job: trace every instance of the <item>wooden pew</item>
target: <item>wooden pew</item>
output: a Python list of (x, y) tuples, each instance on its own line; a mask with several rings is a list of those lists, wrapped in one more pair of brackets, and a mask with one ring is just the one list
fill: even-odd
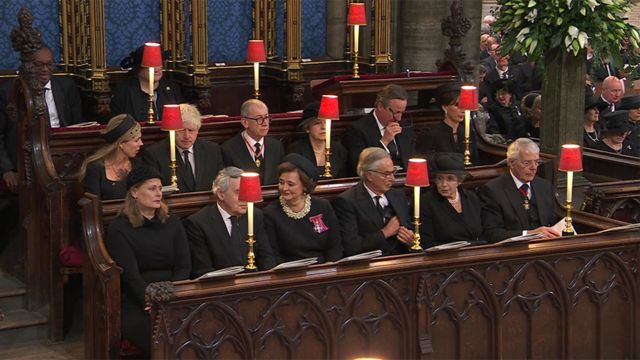
[[(85, 312), (85, 354), (87, 358), (95, 358), (118, 357), (120, 337), (119, 298), (120, 290), (119, 275), (121, 271), (106, 252), (104, 245), (104, 227), (115, 217), (123, 202), (122, 200), (98, 201), (93, 195), (88, 195), (79, 201), (81, 209), (86, 256), (83, 279)], [(197, 193), (176, 194), (165, 199), (173, 213), (183, 218), (193, 213), (212, 202), (211, 192), (201, 192)], [(574, 216), (574, 223), (580, 234), (625, 224), (621, 222), (578, 211)], [(470, 169), (470, 176), (463, 185), (467, 188), (475, 189), (487, 181), (500, 175), (507, 169), (503, 166), (481, 166)], [(353, 178), (331, 181), (319, 185), (314, 194), (330, 199), (334, 198), (345, 190), (350, 188), (359, 180)], [(278, 194), (275, 185), (263, 189), (264, 202), (258, 205), (263, 206), (277, 199)], [(399, 177), (393, 186), (404, 188), (408, 196), (412, 189), (403, 186), (404, 178)], [(117, 310), (113, 306), (119, 306)]]
[(588, 187), (585, 191), (585, 199), (582, 205), (582, 210), (610, 218), (612, 218), (631, 223), (640, 223), (640, 180), (627, 180), (594, 184)]

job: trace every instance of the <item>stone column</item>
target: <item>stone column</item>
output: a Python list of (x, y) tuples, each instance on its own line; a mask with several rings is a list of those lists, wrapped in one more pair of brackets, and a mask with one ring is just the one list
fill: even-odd
[(337, 59), (343, 59), (347, 54), (345, 53), (346, 45), (346, 30), (347, 4), (347, 0), (327, 0), (327, 54), (331, 57)]

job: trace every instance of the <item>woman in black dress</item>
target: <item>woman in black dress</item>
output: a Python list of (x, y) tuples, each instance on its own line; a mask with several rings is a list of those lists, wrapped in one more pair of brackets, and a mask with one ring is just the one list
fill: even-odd
[[(438, 152), (457, 152), (463, 154), (465, 150), (465, 111), (458, 108), (461, 83), (452, 83), (440, 86), (436, 91), (436, 97), (437, 101), (444, 113), (444, 117), (443, 121), (439, 123), (424, 134), (417, 143), (417, 152), (421, 154), (429, 156)], [(478, 157), (476, 136), (473, 124), (470, 128), (470, 143), (471, 159), (472, 163), (477, 163)]]
[(141, 138), (141, 127), (129, 114), (121, 114), (112, 118), (101, 133), (103, 137), (108, 143), (86, 159), (81, 166), (79, 178), (84, 184), (85, 191), (97, 195), (101, 200), (118, 199), (124, 198), (127, 191), (125, 181), (127, 174), (142, 162), (135, 158), (143, 144)]
[[(287, 153), (296, 153), (301, 155), (316, 165), (320, 174), (324, 173), (325, 163), (325, 148), (326, 144), (325, 121), (317, 118), (320, 102), (313, 102), (306, 106), (303, 112), (301, 121), (298, 125), (298, 129), (308, 134), (295, 141), (288, 146), (286, 150)], [(332, 141), (330, 158), (332, 178), (342, 178), (347, 176), (347, 151), (339, 141)]]
[(343, 251), (339, 223), (332, 207), (328, 200), (310, 195), (315, 188), (318, 175), (316, 167), (307, 159), (298, 154), (288, 154), (278, 168), (279, 180), (278, 188), (280, 193), (279, 202), (271, 204), (264, 209), (266, 231), (278, 262), (286, 262), (311, 257), (318, 257), (318, 262), (335, 261), (341, 258)]
[(592, 96), (588, 96), (585, 100), (583, 127), (583, 141), (584, 147), (594, 148), (596, 144), (601, 141), (600, 128), (598, 123), (599, 119), (600, 109), (607, 105), (603, 102), (600, 97)]
[(123, 270), (121, 277), (121, 320), (122, 336), (148, 354), (150, 350), (150, 319), (145, 310), (145, 292), (147, 285), (153, 282), (185, 280), (189, 278), (191, 268), (189, 248), (185, 232), (178, 217), (169, 215), (168, 208), (162, 201), (162, 190), (161, 175), (153, 168), (145, 164), (131, 171), (126, 180), (128, 190), (123, 207), (118, 217), (112, 221), (107, 230), (106, 246), (112, 258)]
[(635, 156), (634, 150), (628, 138), (630, 131), (630, 125), (628, 121), (628, 110), (618, 110), (613, 112), (607, 113), (602, 117), (603, 125), (601, 132), (602, 140), (594, 145), (594, 149), (625, 155)]
[(433, 185), (421, 195), (420, 206), (420, 212), (422, 224), (419, 229), (423, 248), (426, 248), (456, 241), (468, 241), (474, 244), (481, 244), (485, 243), (482, 236), (483, 227), (481, 221), (481, 204), (475, 192), (464, 189), (460, 186), (467, 174), (464, 169), (463, 156), (458, 153), (437, 153), (431, 163), (430, 173), (433, 177)]

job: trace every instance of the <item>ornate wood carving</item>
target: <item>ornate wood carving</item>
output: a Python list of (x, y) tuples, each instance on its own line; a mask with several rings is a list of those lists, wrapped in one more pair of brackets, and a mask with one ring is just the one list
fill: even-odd
[(283, 65), (287, 72), (287, 80), (299, 81), (303, 79), (301, 60), (301, 0), (285, 0), (285, 37), (286, 39), (285, 54), (283, 61)]
[(186, 38), (185, 31), (185, 27), (184, 0), (170, 0), (161, 2), (161, 44), (162, 48), (171, 52), (170, 58), (166, 62), (169, 68), (175, 68), (177, 64), (182, 63), (185, 59), (185, 42)]
[(276, 41), (275, 31), (276, 29), (276, 13), (275, 15), (276, 7), (276, 0), (254, 0), (253, 17), (253, 39), (261, 39), (265, 41), (265, 46), (267, 58), (273, 58), (277, 56)]
[(390, 68), (392, 62), (391, 53), (391, 13), (392, 9), (391, 0), (372, 0), (372, 28), (370, 65), (373, 66), (376, 73), (387, 72)]
[(475, 83), (474, 75), (476, 64), (472, 61), (467, 61), (466, 56), (462, 48), (462, 40), (471, 27), (470, 20), (464, 14), (464, 8), (462, 0), (454, 0), (451, 5), (451, 15), (442, 20), (441, 27), (443, 35), (449, 37), (449, 48), (445, 49), (444, 54), (444, 58), (437, 61), (436, 65), (440, 71), (447, 70), (454, 70), (460, 75), (463, 82), (468, 82)]
[(192, 48), (192, 63), (193, 85), (199, 87), (205, 87), (209, 85), (208, 58), (207, 25), (207, 1), (192, 1), (191, 6), (191, 34), (192, 38), (191, 42)]

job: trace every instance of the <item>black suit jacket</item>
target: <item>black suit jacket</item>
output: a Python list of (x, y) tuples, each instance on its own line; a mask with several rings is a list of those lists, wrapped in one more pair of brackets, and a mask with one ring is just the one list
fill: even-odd
[(82, 103), (80, 94), (73, 79), (65, 76), (61, 77), (53, 76), (51, 79), (51, 84), (53, 96), (55, 102), (61, 128), (85, 121), (82, 114)]
[[(453, 129), (443, 121), (423, 134), (419, 139), (416, 151), (420, 154), (425, 155), (432, 155), (437, 152), (456, 152), (464, 154), (465, 148), (464, 140), (465, 136), (464, 131), (464, 123), (460, 123), (457, 130), (457, 143), (453, 137)], [(471, 159), (472, 163), (477, 164), (478, 160), (477, 141), (474, 126), (470, 126), (470, 145)]]
[[(182, 221), (189, 241), (192, 261), (192, 277), (198, 277), (210, 271), (233, 266), (243, 266), (247, 264), (248, 246), (246, 242), (248, 225), (246, 215), (239, 217), (239, 234), (237, 238), (232, 238), (229, 234), (223, 219), (215, 203), (206, 206)], [(275, 258), (264, 228), (264, 219), (262, 211), (254, 208), (254, 250), (256, 257), (256, 264), (259, 270), (267, 270), (275, 266)]]
[[(509, 171), (501, 176), (486, 183), (480, 190), (480, 197), (483, 203), (482, 216), (482, 222), (485, 228), (485, 238), (490, 242), (497, 242), (515, 236), (521, 235), (523, 230), (532, 230), (528, 215), (523, 206), (523, 200)], [(552, 186), (548, 181), (536, 176), (531, 183), (531, 189), (540, 218), (540, 223), (544, 226), (552, 226), (561, 218), (556, 214), (554, 205), (555, 201), (554, 192)]]
[(485, 241), (482, 236), (483, 228), (481, 220), (481, 204), (477, 196), (474, 192), (459, 187), (460, 199), (462, 203), (462, 213), (458, 213), (448, 201), (448, 200), (438, 193), (435, 184), (421, 195), (420, 208), (420, 213), (422, 224), (420, 227), (420, 232), (422, 247), (424, 248), (457, 241), (467, 241), (477, 243)]
[[(111, 117), (119, 114), (126, 113), (132, 115), (137, 121), (145, 121), (148, 119), (149, 99), (149, 95), (141, 90), (137, 76), (133, 77), (118, 85), (113, 91), (113, 97), (111, 103)], [(157, 89), (154, 90), (157, 95), (155, 103), (154, 113), (156, 120), (161, 119), (164, 104), (178, 104), (184, 101), (179, 85), (172, 82), (163, 77), (160, 81)]]
[[(204, 191), (211, 190), (213, 181), (220, 170), (224, 168), (222, 153), (219, 145), (213, 142), (201, 139), (196, 139), (193, 148), (193, 157), (195, 164), (195, 188), (193, 188), (184, 181), (186, 174), (186, 168), (181, 151), (176, 148), (176, 161), (177, 167), (176, 171), (178, 179), (178, 187), (180, 192), (185, 192)], [(163, 185), (170, 185), (171, 181), (170, 157), (169, 140), (166, 139), (150, 146), (143, 151), (142, 156), (145, 163), (157, 169), (161, 173)]]
[[(394, 236), (385, 240), (382, 230), (384, 226), (382, 219), (377, 210), (372, 199), (361, 181), (356, 186), (342, 193), (335, 201), (334, 207), (340, 224), (345, 256), (349, 256), (360, 253), (380, 249), (386, 255), (398, 254), (408, 252), (408, 248)], [(402, 190), (392, 188), (385, 194), (401, 225), (411, 229), (408, 202)]]
[[(348, 126), (342, 138), (342, 142), (348, 152), (349, 166), (349, 170), (352, 175), (355, 175), (359, 156), (362, 150), (368, 147), (375, 147), (384, 148), (380, 141), (382, 137), (376, 121), (373, 115), (374, 110), (364, 117), (356, 121)], [(415, 141), (412, 127), (406, 120), (402, 122), (402, 132), (394, 137), (399, 151), (401, 164), (400, 165), (406, 170), (409, 158), (413, 155)]]
[[(521, 99), (523, 95), (522, 88), (524, 81), (524, 77), (519, 67), (513, 64), (510, 64), (506, 73), (509, 80), (513, 82), (514, 90), (514, 94), (513, 94), (516, 99)], [(493, 89), (494, 84), (501, 80), (497, 70), (495, 67), (490, 70), (487, 73), (484, 80), (488, 85), (490, 89)], [(492, 99), (495, 94), (491, 94)]]
[[(347, 150), (338, 142), (333, 142), (331, 145), (331, 153), (330, 157), (331, 167), (331, 171), (333, 178), (343, 178), (348, 176), (347, 165)], [(308, 136), (302, 138), (297, 140), (289, 145), (286, 150), (286, 154), (295, 153), (302, 155), (314, 164), (316, 164), (316, 160), (314, 152)], [(318, 166), (320, 174), (324, 173), (324, 166)]]
[(259, 170), (256, 166), (252, 155), (247, 148), (246, 144), (242, 136), (242, 131), (223, 143), (221, 147), (223, 152), (224, 161), (227, 166), (234, 166), (246, 171), (251, 171), (260, 173), (261, 185), (270, 185), (278, 183), (277, 167), (281, 162), (284, 155), (284, 148), (280, 141), (268, 136), (264, 138), (264, 161)]

